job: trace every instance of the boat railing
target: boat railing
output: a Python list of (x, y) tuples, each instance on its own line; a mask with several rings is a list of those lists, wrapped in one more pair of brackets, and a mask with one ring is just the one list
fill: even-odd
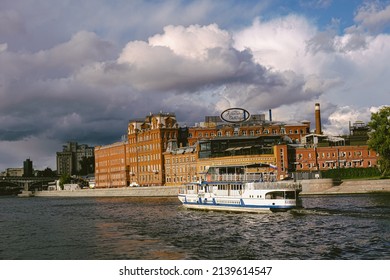
[(302, 185), (300, 183), (292, 181), (289, 182), (285, 181), (280, 181), (276, 182), (260, 182), (262, 183), (254, 182), (249, 184), (249, 187), (254, 190), (271, 189), (283, 189), (300, 190), (302, 189)]
[(230, 174), (226, 173), (228, 174), (210, 174), (209, 176), (209, 180), (212, 181), (224, 181), (229, 182), (233, 181), (250, 182), (274, 182), (276, 181), (276, 177), (274, 175), (270, 175), (268, 174), (260, 176), (259, 174)]

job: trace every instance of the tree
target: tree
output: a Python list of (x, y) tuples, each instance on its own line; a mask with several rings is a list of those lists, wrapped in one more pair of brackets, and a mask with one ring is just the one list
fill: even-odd
[(46, 169), (42, 171), (38, 171), (37, 176), (40, 177), (56, 177), (57, 175), (57, 173), (50, 168), (48, 166)]
[(380, 109), (377, 113), (372, 113), (371, 120), (368, 124), (371, 129), (369, 136), (368, 144), (369, 148), (375, 150), (379, 155), (378, 164), (383, 177), (390, 173), (390, 106), (385, 106)]
[(87, 175), (95, 172), (94, 171), (95, 160), (94, 156), (90, 157), (84, 157), (79, 161), (81, 168), (78, 173), (80, 175)]
[(68, 184), (71, 183), (71, 176), (68, 174), (65, 174), (61, 175), (61, 176), (59, 180), (59, 183), (62, 189), (64, 188), (64, 184)]

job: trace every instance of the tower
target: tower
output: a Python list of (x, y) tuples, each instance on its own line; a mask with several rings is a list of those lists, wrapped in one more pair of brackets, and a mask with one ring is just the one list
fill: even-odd
[(320, 105), (321, 104), (317, 103), (315, 105), (315, 123), (316, 125), (315, 134), (322, 134), (321, 125), (321, 118), (320, 109)]
[(33, 163), (30, 159), (26, 159), (23, 163), (24, 175), (22, 176), (28, 177), (32, 177), (33, 175)]

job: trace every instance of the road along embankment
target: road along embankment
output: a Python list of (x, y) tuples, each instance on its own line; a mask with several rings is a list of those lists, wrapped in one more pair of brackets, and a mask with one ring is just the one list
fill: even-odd
[(339, 194), (356, 194), (371, 193), (390, 192), (390, 180), (343, 180), (343, 181), (331, 179), (315, 179), (311, 180), (305, 180), (301, 181), (302, 185), (302, 195), (311, 195), (322, 194), (326, 195)]

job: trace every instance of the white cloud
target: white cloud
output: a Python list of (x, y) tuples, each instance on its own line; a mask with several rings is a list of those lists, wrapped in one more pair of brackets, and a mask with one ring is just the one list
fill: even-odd
[(6, 51), (8, 47), (9, 46), (5, 43), (1, 44), (0, 42), (0, 53)]
[(353, 124), (358, 121), (361, 121), (367, 124), (370, 121), (371, 113), (374, 108), (357, 108), (353, 106), (343, 106), (341, 107), (337, 107), (336, 110), (331, 113), (327, 118), (328, 122), (323, 126), (324, 133), (331, 135), (343, 135), (349, 134), (349, 126)]
[(258, 18), (254, 21), (252, 25), (234, 34), (234, 45), (238, 50), (242, 50), (248, 48), (252, 51), (256, 62), (279, 71), (291, 70), (297, 73), (308, 73), (313, 74), (318, 73), (313, 69), (306, 69), (307, 63), (306, 42), (314, 36), (317, 32), (316, 26), (302, 16), (290, 15), (289, 16), (277, 18), (267, 21), (262, 21)]
[(164, 29), (164, 34), (155, 35), (149, 39), (149, 44), (152, 46), (165, 46), (172, 50), (176, 55), (199, 60), (204, 60), (208, 58), (208, 53), (210, 49), (220, 48), (227, 49), (231, 48), (232, 39), (228, 32), (219, 28), (215, 23), (207, 26), (192, 25), (186, 28), (182, 26), (166, 26)]

